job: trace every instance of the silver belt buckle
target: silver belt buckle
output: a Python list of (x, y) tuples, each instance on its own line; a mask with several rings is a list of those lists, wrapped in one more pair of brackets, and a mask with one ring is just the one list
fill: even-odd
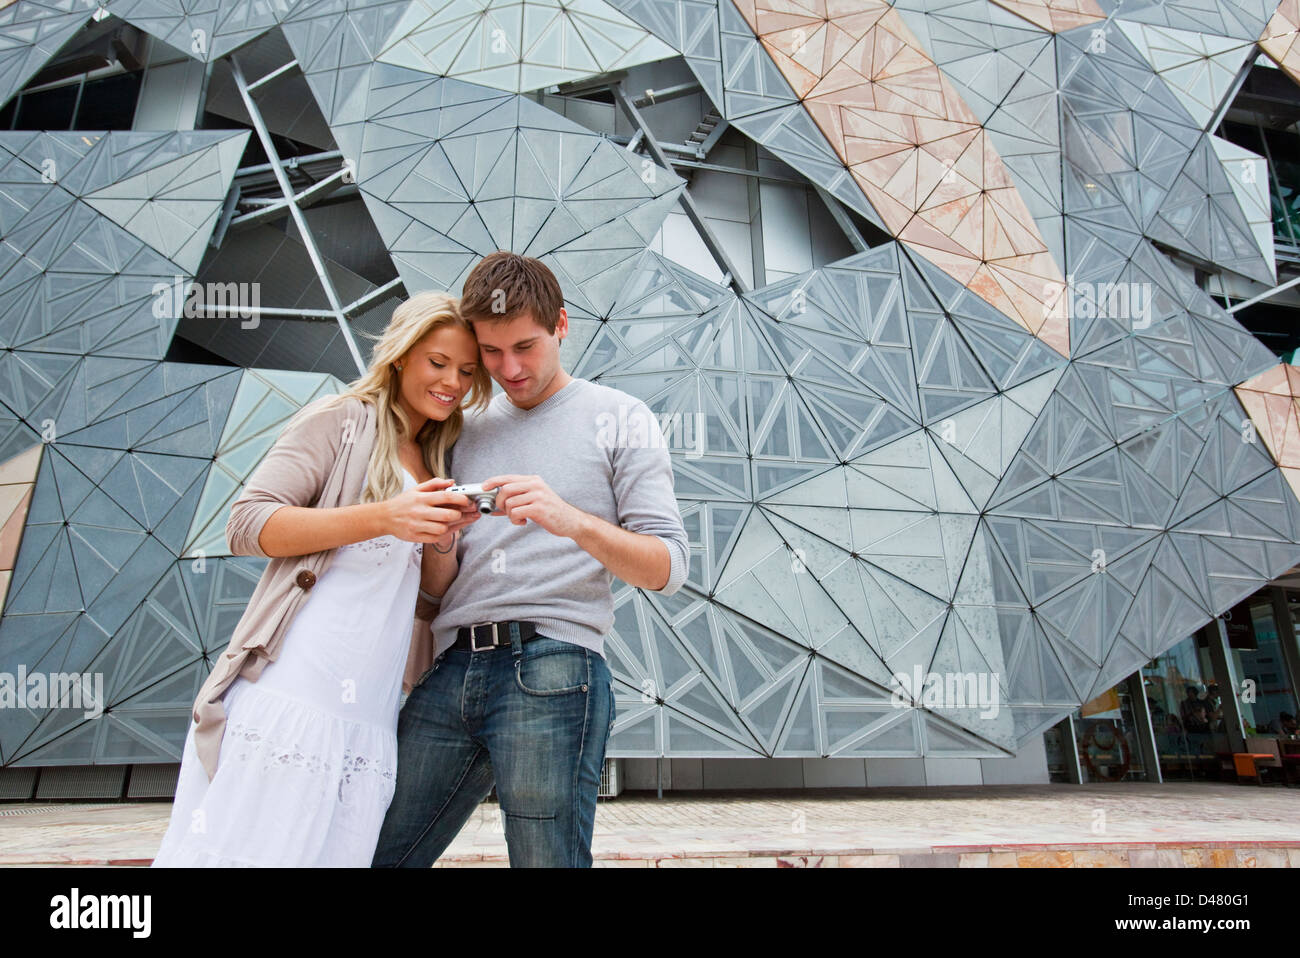
[[(485, 622), (475, 623), (470, 626), (471, 634), (471, 651), (476, 652), (481, 651), (499, 646), (498, 625), (496, 622), (484, 621)], [(477, 633), (476, 631), (479, 626), (492, 626), (492, 641), (490, 645), (486, 645), (481, 648), (477, 645)]]

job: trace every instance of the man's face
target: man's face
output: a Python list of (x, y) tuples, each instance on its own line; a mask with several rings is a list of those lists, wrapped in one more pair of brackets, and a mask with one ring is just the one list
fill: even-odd
[(559, 355), (561, 341), (567, 334), (567, 311), (561, 307), (555, 333), (549, 333), (527, 311), (509, 320), (477, 320), (473, 323), (478, 341), (482, 363), (492, 378), (505, 392), (509, 400), (519, 408), (528, 409), (542, 402), (564, 384)]

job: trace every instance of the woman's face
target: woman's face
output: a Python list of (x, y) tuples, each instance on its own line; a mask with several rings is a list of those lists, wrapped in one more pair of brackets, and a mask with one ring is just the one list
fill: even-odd
[(478, 362), (478, 345), (472, 334), (457, 325), (444, 325), (434, 330), (416, 343), (400, 361), (401, 368), (397, 373), (400, 386), (399, 393), (403, 407), (415, 421), (416, 432), (426, 419), (445, 421), (459, 405), (471, 387)]

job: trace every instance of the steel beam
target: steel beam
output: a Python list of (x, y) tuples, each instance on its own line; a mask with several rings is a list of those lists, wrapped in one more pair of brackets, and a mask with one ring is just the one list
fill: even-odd
[(368, 292), (344, 308), (345, 315), (351, 316), (370, 308), (371, 304), (383, 298), (395, 289), (404, 287), (404, 281), (398, 277), (379, 287)]
[(813, 184), (814, 188), (835, 221), (854, 248), (856, 252), (864, 252), (870, 248), (849, 215), (838, 201), (819, 185)]
[(298, 61), (295, 59), (272, 71), (259, 79), (248, 84), (247, 88), (250, 93), (260, 87), (269, 83), (299, 66)]
[(1245, 751), (1245, 728), (1240, 699), (1243, 690), (1240, 678), (1235, 669), (1223, 616), (1217, 616), (1212, 623), (1204, 627), (1209, 649), (1213, 678), (1220, 688), (1220, 698), (1223, 710), (1223, 721), (1230, 752)]
[[(358, 192), (354, 184), (344, 185), (341, 180), (347, 170), (341, 169), (327, 178), (317, 182), (293, 196), (292, 203), (300, 208), (306, 208), (330, 196), (348, 196)], [(279, 217), (286, 211), (291, 201), (285, 198), (275, 199), (256, 197), (245, 198), (244, 202), (259, 205), (259, 209), (234, 217), (231, 221), (230, 226), (244, 227)]]
[(656, 104), (691, 95), (702, 91), (702, 85), (697, 82), (689, 82), (657, 90), (646, 90), (644, 95), (633, 100), (634, 105), (638, 108)]
[(231, 54), (229, 61), (234, 80), (282, 193), (288, 202), (288, 210), (294, 221), (302, 241), (324, 290), (349, 350), (359, 373), (365, 373), (366, 367), (343, 311), (341, 303), (301, 211), (293, 200), (295, 193), (288, 181), (283, 162), (277, 152), (236, 57)]
[[(740, 294), (749, 292), (741, 275), (707, 224), (687, 189), (683, 188), (679, 200), (686, 214), (699, 233), (706, 247), (724, 274), (724, 284), (729, 285)], [(637, 108), (620, 84), (612, 88), (615, 99), (634, 127), (642, 131), (647, 146), (656, 162), (666, 170), (672, 171), (672, 165)]]
[(1133, 703), (1140, 749), (1147, 771), (1147, 780), (1163, 784), (1163, 772), (1160, 765), (1160, 754), (1146, 692), (1145, 681), (1140, 669), (1129, 677), (1129, 693)]
[(1212, 133), (1219, 128), (1226, 114), (1232, 106), (1237, 96), (1254, 66), (1255, 57), (1251, 56), (1246, 58), (1233, 82), (1229, 92), (1225, 95), (1210, 122), (1206, 128), (1207, 132)]
[[(298, 157), (294, 157), (286, 161), (280, 161), (280, 165), (291, 164), (293, 168), (317, 163), (343, 159), (341, 151), (334, 150)], [(238, 179), (259, 174), (269, 173), (273, 171), (273, 164), (267, 163), (241, 168), (236, 173), (234, 178)]]
[(731, 126), (726, 119), (720, 119), (712, 131), (700, 145), (699, 150), (703, 157), (707, 157), (708, 154)]
[(1283, 292), (1300, 284), (1300, 275), (1286, 282), (1273, 287), (1255, 296), (1226, 308), (1226, 312), (1231, 314)]
[(268, 316), (287, 319), (299, 319), (311, 321), (335, 321), (338, 315), (331, 310), (260, 307), (256, 308), (211, 304), (195, 303), (195, 308), (202, 311), (196, 315), (207, 317), (218, 317), (250, 313), (255, 316)]

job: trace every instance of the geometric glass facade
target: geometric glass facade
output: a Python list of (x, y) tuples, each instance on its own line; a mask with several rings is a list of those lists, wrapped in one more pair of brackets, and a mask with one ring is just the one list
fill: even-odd
[[(1183, 640), (1300, 562), (1300, 378), (1204, 288), (1210, 274), (1268, 287), (1278, 283), (1268, 159), (1215, 134), (1242, 76), (1262, 54), (1294, 81), (1296, 2), (1077, 3), (859, 0), (846, 6), (766, 0), (585, 0), (581, 3), (395, 0), (219, 0), (198, 12), (173, 0), (17, 0), (0, 10), (0, 461), (1, 672), (102, 674), (103, 716), (47, 705), (0, 708), (0, 767), (176, 763), (194, 696), (243, 611), (264, 561), (228, 555), (223, 528), (230, 503), (295, 409), (355, 376), (398, 299), (432, 288), (456, 291), (477, 259), (501, 247), (543, 259), (559, 277), (570, 318), (568, 370), (638, 396), (661, 419), (692, 550), (689, 581), (672, 597), (615, 584), (615, 626), (605, 642), (618, 708), (611, 757), (1004, 758), (1080, 709), (1075, 732), (1098, 781), (1154, 758), (1113, 752), (1116, 731), (1150, 720), (1163, 767), (1216, 751), (1211, 707), (1180, 704), (1214, 672)], [(1295, 690), (1280, 687), (1272, 609), (1251, 609), (1258, 648), (1237, 650), (1236, 672), (1259, 680), (1252, 726), (1296, 714)], [(1117, 683), (1140, 669), (1150, 714)]]

